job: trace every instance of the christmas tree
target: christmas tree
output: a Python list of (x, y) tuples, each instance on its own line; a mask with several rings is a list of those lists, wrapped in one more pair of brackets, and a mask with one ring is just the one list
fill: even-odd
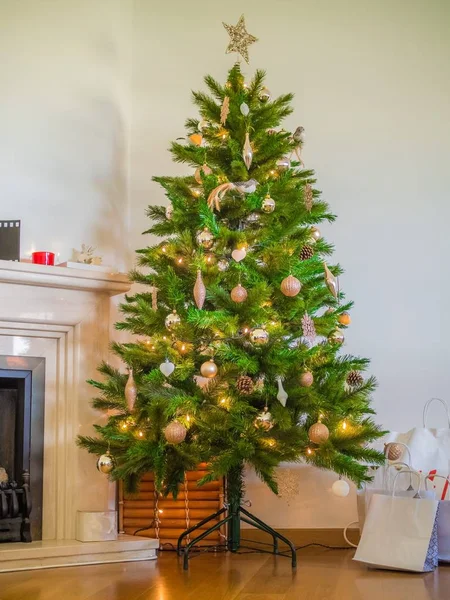
[[(116, 326), (137, 336), (129, 343), (113, 344), (113, 350), (131, 370), (126, 374), (105, 363), (99, 367), (104, 379), (92, 382), (99, 392), (92, 406), (108, 413), (107, 423), (96, 427), (98, 437), (79, 437), (80, 446), (101, 457), (100, 468), (114, 479), (123, 479), (128, 489), (135, 490), (142, 475), (152, 470), (159, 493), (176, 495), (185, 473), (202, 461), (208, 464), (209, 474), (202, 482), (227, 476), (229, 501), (239, 504), (243, 496), (243, 465), (253, 467), (261, 479), (276, 493), (275, 467), (282, 461), (302, 461), (321, 468), (330, 469), (358, 484), (368, 480), (366, 464), (382, 464), (384, 457), (366, 445), (383, 434), (371, 417), (370, 397), (376, 385), (375, 378), (363, 376), (369, 360), (342, 353), (345, 329), (349, 326), (351, 304), (339, 289), (340, 266), (327, 263), (334, 247), (321, 236), (318, 224), (336, 219), (315, 187), (314, 171), (305, 167), (302, 157), (303, 127), (292, 133), (280, 128), (281, 121), (293, 112), (291, 93), (273, 99), (264, 84), (265, 73), (259, 69), (247, 83), (238, 62), (231, 69), (223, 86), (210, 76), (204, 77), (209, 93), (193, 92), (193, 100), (201, 116), (186, 120), (186, 141), (171, 143), (173, 160), (187, 165), (190, 170), (185, 177), (155, 177), (169, 200), (169, 206), (150, 206), (147, 213), (153, 223), (147, 232), (163, 239), (156, 244), (138, 251), (140, 269), (131, 272), (131, 279), (148, 288), (127, 298), (122, 308), (125, 319)], [(247, 59), (248, 44), (256, 40), (246, 32), (242, 18), (236, 27), (226, 26), (231, 36), (230, 51), (238, 51)]]

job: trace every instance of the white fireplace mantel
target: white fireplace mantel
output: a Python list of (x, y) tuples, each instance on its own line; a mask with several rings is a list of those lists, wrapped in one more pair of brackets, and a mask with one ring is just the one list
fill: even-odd
[(126, 274), (116, 273), (104, 273), (82, 269), (77, 269), (62, 267), (52, 267), (41, 265), (0, 260), (0, 284), (7, 283), (64, 289), (105, 292), (111, 296), (127, 292), (131, 288)]

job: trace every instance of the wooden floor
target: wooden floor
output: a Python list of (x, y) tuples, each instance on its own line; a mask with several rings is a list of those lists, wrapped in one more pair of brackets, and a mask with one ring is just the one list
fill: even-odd
[(450, 596), (450, 566), (440, 567), (434, 574), (418, 575), (385, 571), (370, 571), (352, 561), (353, 551), (333, 551), (316, 548), (298, 551), (299, 566), (293, 574), (288, 559), (258, 554), (234, 555), (202, 555), (191, 560), (190, 572), (184, 572), (174, 553), (163, 553), (157, 561), (63, 568), (47, 570), (0, 574), (0, 600), (232, 600), (448, 600)]

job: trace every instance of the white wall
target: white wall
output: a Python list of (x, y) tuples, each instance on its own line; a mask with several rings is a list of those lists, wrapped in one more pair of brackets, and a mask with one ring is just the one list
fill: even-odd
[(0, 219), (22, 219), (22, 257), (27, 256), (31, 250), (50, 250), (59, 253), (61, 261), (70, 257), (73, 248), (79, 248), (84, 243), (96, 246), (105, 259), (105, 263), (124, 268), (127, 258), (128, 224), (127, 163), (130, 98), (132, 0), (0, 0)]
[[(450, 321), (446, 303), (450, 288), (447, 264), (450, 246), (448, 231), (450, 174), (447, 162), (450, 154), (450, 117), (449, 112), (450, 4), (444, 0), (341, 0), (282, 0), (264, 3), (258, 0), (229, 0), (225, 5), (204, 0), (172, 1), (155, 6), (147, 0), (135, 0), (133, 79), (133, 111), (131, 159), (131, 222), (133, 246), (142, 247), (146, 240), (138, 236), (148, 225), (143, 211), (149, 203), (164, 203), (162, 191), (149, 180), (153, 174), (186, 174), (185, 166), (172, 164), (167, 148), (171, 140), (183, 135), (185, 118), (197, 114), (190, 102), (190, 90), (202, 88), (202, 78), (207, 72), (223, 81), (235, 58), (224, 53), (228, 38), (221, 22), (235, 23), (244, 11), (249, 30), (261, 40), (250, 48), (251, 66), (245, 69), (249, 77), (257, 66), (268, 70), (267, 84), (274, 94), (295, 92), (295, 113), (286, 123), (290, 129), (302, 123), (307, 133), (305, 161), (317, 171), (319, 187), (339, 218), (333, 226), (321, 228), (336, 246), (336, 258), (347, 269), (341, 283), (348, 297), (356, 301), (345, 350), (372, 358), (372, 369), (381, 383), (374, 399), (379, 422), (388, 428), (404, 430), (419, 422), (423, 402), (432, 395), (447, 397), (450, 380), (447, 364)], [(354, 498), (343, 500), (332, 497), (329, 490), (336, 476), (301, 468), (303, 494), (289, 507), (250, 477), (247, 490), (256, 512), (278, 527), (344, 526), (355, 515)]]

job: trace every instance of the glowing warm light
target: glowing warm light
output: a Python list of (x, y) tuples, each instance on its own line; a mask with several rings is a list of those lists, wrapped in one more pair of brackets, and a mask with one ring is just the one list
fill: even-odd
[(180, 350), (182, 352), (183, 352), (187, 349), (186, 348), (185, 344), (182, 344)]
[(149, 344), (150, 346), (151, 342), (150, 340), (146, 340), (145, 342), (148, 346)]
[(248, 89), (248, 84), (245, 82), (244, 81), (243, 87), (244, 89)]
[(165, 341), (167, 340), (167, 336), (163, 336), (162, 338), (164, 342)]
[(275, 326), (277, 324), (276, 321), (272, 321), (269, 323), (273, 326)]
[(145, 434), (141, 431), (138, 432), (138, 437), (142, 438), (144, 435)]
[(128, 426), (127, 423), (122, 423), (121, 428), (122, 430), (126, 430)]
[(192, 420), (191, 419), (190, 415), (186, 415), (186, 420), (188, 423)]
[(163, 512), (163, 509), (158, 509), (158, 513), (161, 514), (163, 514), (164, 510)]
[(183, 263), (183, 259), (182, 257), (178, 257), (177, 260), (177, 264), (181, 264)]
[(226, 399), (224, 398), (223, 397), (220, 401), (220, 402), (222, 405), (226, 404)]
[(167, 251), (167, 247), (165, 246), (163, 246), (161, 250), (162, 250), (163, 253), (166, 253)]
[(344, 420), (342, 424), (342, 429), (345, 430), (347, 429), (348, 425), (346, 421)]
[(306, 452), (307, 452), (308, 455), (312, 455), (313, 452), (312, 452), (311, 448), (307, 448)]

